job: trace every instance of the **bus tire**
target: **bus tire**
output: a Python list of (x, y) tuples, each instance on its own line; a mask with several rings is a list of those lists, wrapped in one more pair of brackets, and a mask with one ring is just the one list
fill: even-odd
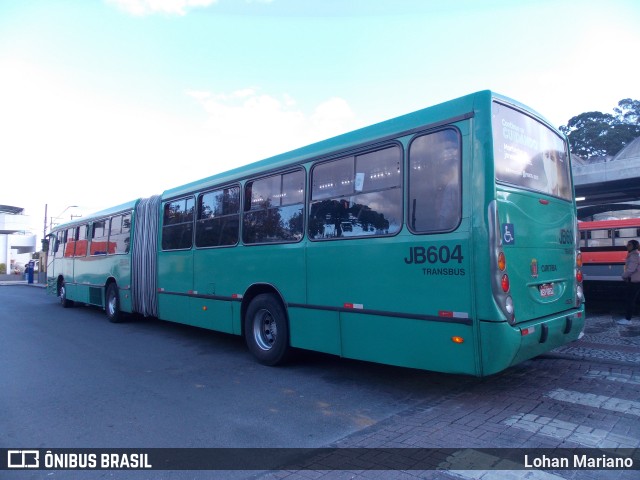
[(289, 340), (289, 331), (287, 317), (283, 306), (277, 297), (271, 294), (259, 294), (250, 303), (244, 319), (244, 328), (245, 340), (250, 351), (261, 364), (272, 366), (283, 364), (287, 359), (290, 353)]
[(69, 308), (73, 306), (74, 302), (68, 299), (67, 296), (66, 281), (62, 280), (59, 286), (58, 293), (60, 304), (61, 304), (63, 308)]
[(120, 309), (119, 296), (118, 289), (115, 283), (110, 283), (107, 288), (106, 295), (105, 310), (108, 320), (113, 323), (120, 323), (123, 319), (123, 315)]

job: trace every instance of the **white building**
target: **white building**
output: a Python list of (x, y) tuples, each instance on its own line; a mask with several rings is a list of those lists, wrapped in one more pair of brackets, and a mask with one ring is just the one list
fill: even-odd
[(5, 205), (0, 205), (0, 264), (4, 263), (7, 269), (7, 273), (12, 273), (12, 265), (17, 264), (23, 265), (29, 258), (29, 254), (36, 251), (36, 236), (30, 232), (29, 216), (23, 214), (23, 208)]

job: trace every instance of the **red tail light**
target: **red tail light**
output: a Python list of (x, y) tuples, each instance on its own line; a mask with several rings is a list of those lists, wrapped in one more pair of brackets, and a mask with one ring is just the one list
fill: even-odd
[(507, 276), (506, 274), (502, 276), (501, 282), (501, 286), (504, 292), (506, 293), (508, 292), (510, 288), (510, 284), (508, 274)]

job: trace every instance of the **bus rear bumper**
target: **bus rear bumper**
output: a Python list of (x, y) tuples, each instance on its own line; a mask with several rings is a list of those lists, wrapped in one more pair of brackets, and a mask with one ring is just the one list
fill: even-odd
[[(482, 354), (483, 375), (490, 375), (566, 344), (577, 340), (582, 337), (585, 323), (584, 304), (582, 307), (565, 311), (557, 314), (528, 321), (512, 326), (505, 322), (496, 323), (492, 322), (481, 322), (483, 344), (484, 348)], [(496, 352), (503, 352), (497, 357)]]

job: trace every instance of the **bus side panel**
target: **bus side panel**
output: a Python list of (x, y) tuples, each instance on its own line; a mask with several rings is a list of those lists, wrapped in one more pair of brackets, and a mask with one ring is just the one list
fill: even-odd
[(522, 336), (519, 329), (509, 326), (507, 322), (480, 321), (480, 333), (482, 341), (482, 375), (488, 375), (498, 372), (506, 368), (513, 363), (520, 346)]
[(582, 254), (584, 281), (622, 282), (622, 275), (627, 254), (626, 245), (628, 241), (640, 236), (640, 218), (631, 219), (605, 220), (586, 221), (578, 223), (581, 236), (580, 247)]
[(71, 300), (82, 303), (88, 303), (88, 289), (86, 285), (83, 285), (84, 277), (83, 273), (85, 270), (83, 263), (84, 257), (77, 256), (72, 259), (72, 275), (66, 278), (67, 282), (67, 297)]
[(131, 264), (130, 254), (125, 255), (98, 255), (83, 257), (76, 257), (74, 261), (74, 277), (75, 283), (71, 299), (84, 303), (105, 308), (106, 283), (110, 278), (114, 279), (119, 290), (120, 310), (124, 312), (131, 312), (130, 284)]
[(66, 293), (67, 299), (74, 301), (79, 301), (78, 294), (78, 290), (74, 281), (75, 259), (72, 257), (66, 257), (60, 260), (61, 266), (62, 268), (59, 269), (59, 277), (63, 278), (66, 285)]
[(81, 286), (76, 283), (70, 282), (66, 282), (66, 295), (67, 299), (76, 302), (83, 302), (84, 298), (82, 294), (82, 290)]
[[(131, 253), (123, 254), (109, 255), (100, 262), (104, 264), (104, 270), (102, 273), (102, 277), (97, 279), (105, 286), (108, 278), (113, 277), (119, 289), (120, 310), (128, 313), (132, 313), (131, 282)], [(105, 306), (106, 301), (104, 297), (106, 296), (106, 289), (103, 289), (103, 306)]]
[(73, 299), (69, 296), (73, 287), (73, 279), (74, 259), (71, 257), (66, 257), (55, 261), (60, 267), (57, 272), (58, 277), (63, 278), (67, 286), (67, 298)]
[[(394, 318), (351, 313), (341, 313), (341, 320), (343, 357), (442, 372), (476, 375), (475, 356), (472, 327), (468, 325), (401, 318)], [(459, 337), (466, 340), (462, 343), (454, 343), (451, 337)]]
[(306, 268), (305, 257), (305, 242), (285, 244), (242, 246), (234, 250), (233, 266), (226, 274), (229, 279), (223, 283), (230, 289), (224, 295), (231, 295), (235, 294), (244, 295), (253, 288), (275, 290), (282, 300), (285, 307), (290, 303), (306, 304), (306, 285), (304, 273)]
[(240, 301), (236, 301), (231, 303), (231, 333), (238, 335), (242, 335), (242, 305)]
[[(120, 311), (127, 313), (132, 313), (132, 309), (131, 288), (119, 288)], [(103, 302), (105, 302), (104, 297), (105, 292), (103, 290)]]
[(604, 264), (588, 263), (584, 262), (584, 253), (583, 256), (583, 268), (582, 270), (585, 282), (592, 281), (623, 282), (622, 275), (624, 271), (624, 264)]
[[(245, 246), (194, 250), (194, 267), (193, 297), (190, 309), (190, 320), (177, 320), (182, 322), (230, 333), (240, 334), (242, 330), (241, 306), (239, 302), (232, 301), (232, 298), (243, 298), (253, 287), (262, 291), (274, 289), (280, 295), (285, 306), (289, 303), (306, 303), (306, 286), (304, 280), (305, 263), (304, 254), (304, 243)], [(290, 322), (295, 329), (297, 315), (290, 315)], [(200, 295), (222, 297), (210, 300), (199, 298)], [(165, 306), (169, 300), (164, 300)]]
[(190, 304), (190, 308), (187, 318), (189, 319), (181, 323), (188, 323), (191, 325), (223, 332), (228, 333), (233, 333), (231, 319), (232, 311), (231, 302), (227, 301), (214, 300), (198, 297), (192, 297)]
[(54, 244), (56, 240), (54, 237), (50, 237), (49, 242), (49, 249), (48, 253), (46, 257), (46, 283), (47, 281), (46, 290), (47, 294), (53, 295), (57, 295), (57, 271), (60, 267), (60, 260), (55, 259)]
[(74, 264), (74, 282), (76, 286), (76, 300), (86, 304), (90, 304), (89, 285), (92, 274), (91, 265), (88, 257), (76, 257)]
[(330, 311), (294, 308), (289, 307), (290, 329), (290, 345), (300, 348), (332, 354), (341, 355), (342, 351), (340, 339), (341, 335), (340, 328), (340, 320), (338, 311)]
[[(230, 290), (229, 280), (233, 275), (237, 263), (235, 255), (238, 247), (233, 248), (218, 248), (198, 249), (194, 250), (193, 263), (194, 278), (193, 291), (196, 296), (191, 300), (191, 324), (205, 328), (228, 333), (233, 333), (232, 320), (232, 304), (228, 299), (235, 293)], [(227, 297), (222, 299), (203, 298), (202, 296), (210, 296)]]
[(193, 254), (191, 250), (159, 252), (158, 257), (158, 317), (163, 320), (191, 324), (190, 312), (191, 302), (190, 294), (193, 290)]
[[(340, 343), (343, 356), (389, 364), (451, 372), (476, 373), (474, 332), (470, 324), (473, 318), (470, 273), (470, 254), (466, 235), (462, 226), (457, 233), (443, 235), (417, 236), (406, 234), (385, 238), (370, 238), (316, 242), (310, 243), (307, 250), (308, 304), (340, 310)], [(332, 329), (336, 327), (330, 315), (321, 315), (309, 321), (325, 321), (325, 327)], [(297, 339), (323, 327), (305, 325)], [(457, 344), (452, 341), (453, 336), (462, 336), (464, 344)], [(361, 310), (361, 314), (345, 312), (351, 308)], [(306, 344), (313, 344), (313, 338), (302, 339)]]
[[(76, 285), (76, 297), (75, 299), (83, 303), (100, 306), (104, 306), (104, 293), (102, 288), (109, 273), (107, 258), (95, 257), (76, 257), (74, 265), (74, 281)], [(99, 289), (98, 294), (93, 293), (97, 287)]]

